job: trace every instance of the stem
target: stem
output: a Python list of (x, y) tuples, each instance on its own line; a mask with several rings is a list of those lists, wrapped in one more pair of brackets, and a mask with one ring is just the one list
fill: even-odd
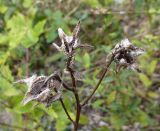
[(60, 101), (63, 108), (65, 112), (68, 117), (68, 118), (74, 125), (74, 122), (68, 112), (66, 108), (62, 99), (61, 97), (60, 100)]
[[(68, 118), (74, 125), (74, 122), (68, 112), (66, 107), (65, 106), (64, 102), (63, 101), (61, 97), (60, 99), (59, 99), (63, 108), (65, 112), (68, 117)], [(55, 92), (57, 92), (57, 89), (55, 89)]]
[(74, 76), (74, 72), (72, 68), (71, 69), (71, 64), (73, 56), (73, 54), (70, 54), (70, 55), (67, 62), (67, 68), (70, 74), (72, 82), (73, 89), (73, 93), (75, 97), (76, 101), (76, 119), (74, 125), (74, 131), (77, 131), (78, 130), (80, 115), (81, 111), (81, 107), (78, 93), (76, 87), (76, 81)]
[(78, 130), (79, 122), (80, 117), (81, 109), (79, 98), (79, 96), (76, 89), (76, 82), (72, 71), (70, 71), (70, 74), (72, 79), (73, 89), (74, 89), (73, 92), (75, 96), (76, 102), (76, 111), (77, 109), (76, 114), (76, 118), (74, 126), (74, 131), (77, 131)]
[(99, 80), (91, 94), (82, 102), (81, 106), (83, 106), (87, 104), (88, 102), (92, 97), (100, 85), (106, 74), (108, 70), (108, 69), (112, 62), (114, 58), (114, 54), (113, 53), (109, 61), (106, 66), (106, 67), (103, 72), (102, 75)]

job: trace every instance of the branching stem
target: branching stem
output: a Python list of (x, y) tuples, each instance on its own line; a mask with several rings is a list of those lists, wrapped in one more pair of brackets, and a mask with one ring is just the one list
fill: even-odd
[(113, 53), (105, 68), (102, 74), (102, 75), (99, 80), (91, 94), (82, 102), (81, 106), (83, 106), (87, 104), (88, 102), (92, 97), (100, 85), (106, 74), (108, 70), (108, 69), (112, 62), (114, 58), (114, 54)]

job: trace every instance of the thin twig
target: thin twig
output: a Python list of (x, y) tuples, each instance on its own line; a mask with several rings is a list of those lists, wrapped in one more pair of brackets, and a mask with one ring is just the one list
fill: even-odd
[(61, 97), (60, 100), (60, 101), (63, 108), (65, 112), (68, 117), (68, 118), (74, 125), (74, 122), (68, 112), (62, 99)]
[(108, 70), (108, 69), (112, 62), (114, 58), (114, 54), (112, 54), (112, 55), (104, 70), (101, 77), (95, 87), (91, 94), (82, 102), (81, 106), (83, 106), (87, 104), (88, 102), (92, 97), (100, 85)]
[[(68, 118), (74, 125), (74, 122), (70, 115), (69, 114), (66, 107), (65, 106), (65, 105), (62, 98), (59, 99), (63, 108), (65, 112), (68, 117)], [(55, 87), (55, 92), (58, 92), (56, 88)]]

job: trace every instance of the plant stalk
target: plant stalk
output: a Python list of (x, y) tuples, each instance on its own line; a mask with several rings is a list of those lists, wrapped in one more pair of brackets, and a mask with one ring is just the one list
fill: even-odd
[(105, 76), (107, 72), (109, 67), (113, 61), (114, 60), (114, 56), (115, 56), (113, 53), (105, 68), (102, 74), (102, 75), (99, 80), (91, 94), (82, 102), (81, 106), (83, 106), (87, 104), (88, 102), (92, 97), (100, 85)]

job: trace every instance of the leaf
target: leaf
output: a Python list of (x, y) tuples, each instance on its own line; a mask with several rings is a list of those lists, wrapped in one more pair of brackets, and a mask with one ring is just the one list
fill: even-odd
[(82, 0), (85, 2), (91, 6), (91, 7), (96, 8), (101, 7), (101, 6), (98, 0)]
[(58, 118), (58, 116), (56, 112), (55, 112), (53, 108), (47, 108), (43, 105), (42, 104), (38, 106), (43, 110), (49, 115), (53, 118)]
[(80, 124), (81, 124), (85, 125), (89, 123), (89, 121), (88, 117), (82, 114), (81, 114), (80, 118), (80, 122), (79, 120)]
[(105, 77), (104, 81), (107, 83), (109, 83), (115, 80), (114, 79), (112, 76), (108, 76), (106, 77)]
[(33, 1), (31, 0), (25, 0), (24, 2), (23, 0), (23, 5), (25, 8), (29, 8), (33, 5)]
[(47, 33), (46, 35), (47, 39), (48, 44), (49, 43), (53, 41), (53, 39), (54, 41), (57, 36), (58, 36), (56, 31), (53, 27), (51, 28), (50, 29)]
[(5, 63), (7, 59), (10, 54), (10, 52), (5, 52), (7, 53), (1, 52), (0, 53), (0, 65), (4, 64)]
[(83, 61), (84, 65), (85, 68), (89, 68), (90, 66), (90, 57), (88, 53), (85, 53), (83, 57)]
[[(5, 13), (7, 9), (7, 7), (3, 5), (0, 5), (0, 13)], [(1, 4), (1, 3), (0, 2), (0, 4)]]
[(58, 53), (51, 56), (48, 56), (45, 61), (47, 62), (45, 63), (48, 63), (56, 61), (60, 59), (63, 55), (62, 54), (58, 52)]
[(8, 38), (7, 34), (0, 34), (0, 45), (5, 45), (7, 43), (8, 39)]
[(47, 20), (43, 20), (43, 21), (38, 22), (38, 24), (37, 24), (32, 28), (33, 27), (29, 27), (26, 33), (26, 35), (23, 39), (22, 44), (27, 48), (31, 47), (32, 45), (36, 44), (36, 43), (39, 39), (39, 35), (43, 32), (43, 28), (46, 21)]
[(149, 75), (152, 75), (153, 71), (154, 72), (156, 68), (156, 66), (158, 62), (157, 60), (152, 60), (149, 64), (148, 62), (149, 65), (147, 67), (147, 71)]
[(150, 119), (146, 112), (145, 112), (141, 110), (140, 109), (137, 113), (137, 117), (139, 122), (140, 122), (142, 126), (146, 126), (150, 123)]
[(149, 93), (148, 91), (148, 96), (152, 98), (157, 99), (158, 97), (158, 93), (150, 91)]
[(39, 23), (35, 25), (33, 29), (33, 31), (35, 34), (35, 36), (39, 36), (43, 31), (44, 26), (46, 22), (46, 20), (41, 20), (43, 21), (37, 22)]
[(140, 79), (143, 83), (145, 87), (149, 87), (152, 83), (151, 79), (150, 81), (149, 78), (144, 74), (139, 74), (139, 77)]
[(119, 131), (122, 126), (123, 125), (124, 125), (126, 120), (117, 114), (112, 114), (111, 117), (111, 124), (112, 124), (114, 128), (117, 128), (115, 129)]
[(5, 79), (0, 76), (0, 81), (1, 85), (0, 83), (0, 88), (3, 93), (3, 95), (10, 96), (14, 96), (20, 93), (19, 92), (19, 91), (16, 90), (11, 83), (10, 83)]
[(33, 109), (33, 105), (34, 104), (30, 103), (26, 105), (25, 106), (20, 103), (19, 102), (15, 108), (14, 106), (14, 110), (18, 113), (20, 114), (27, 113), (31, 112), (34, 108)]
[(104, 101), (105, 100), (97, 100), (92, 104), (93, 108), (95, 108), (95, 109), (99, 108)]
[(0, 67), (0, 72), (2, 75), (4, 77), (11, 82), (12, 82), (14, 78), (13, 78), (11, 70), (10, 70), (8, 65), (4, 65)]
[(116, 91), (112, 91), (108, 96), (107, 101), (108, 104), (112, 103), (115, 99), (116, 97)]

